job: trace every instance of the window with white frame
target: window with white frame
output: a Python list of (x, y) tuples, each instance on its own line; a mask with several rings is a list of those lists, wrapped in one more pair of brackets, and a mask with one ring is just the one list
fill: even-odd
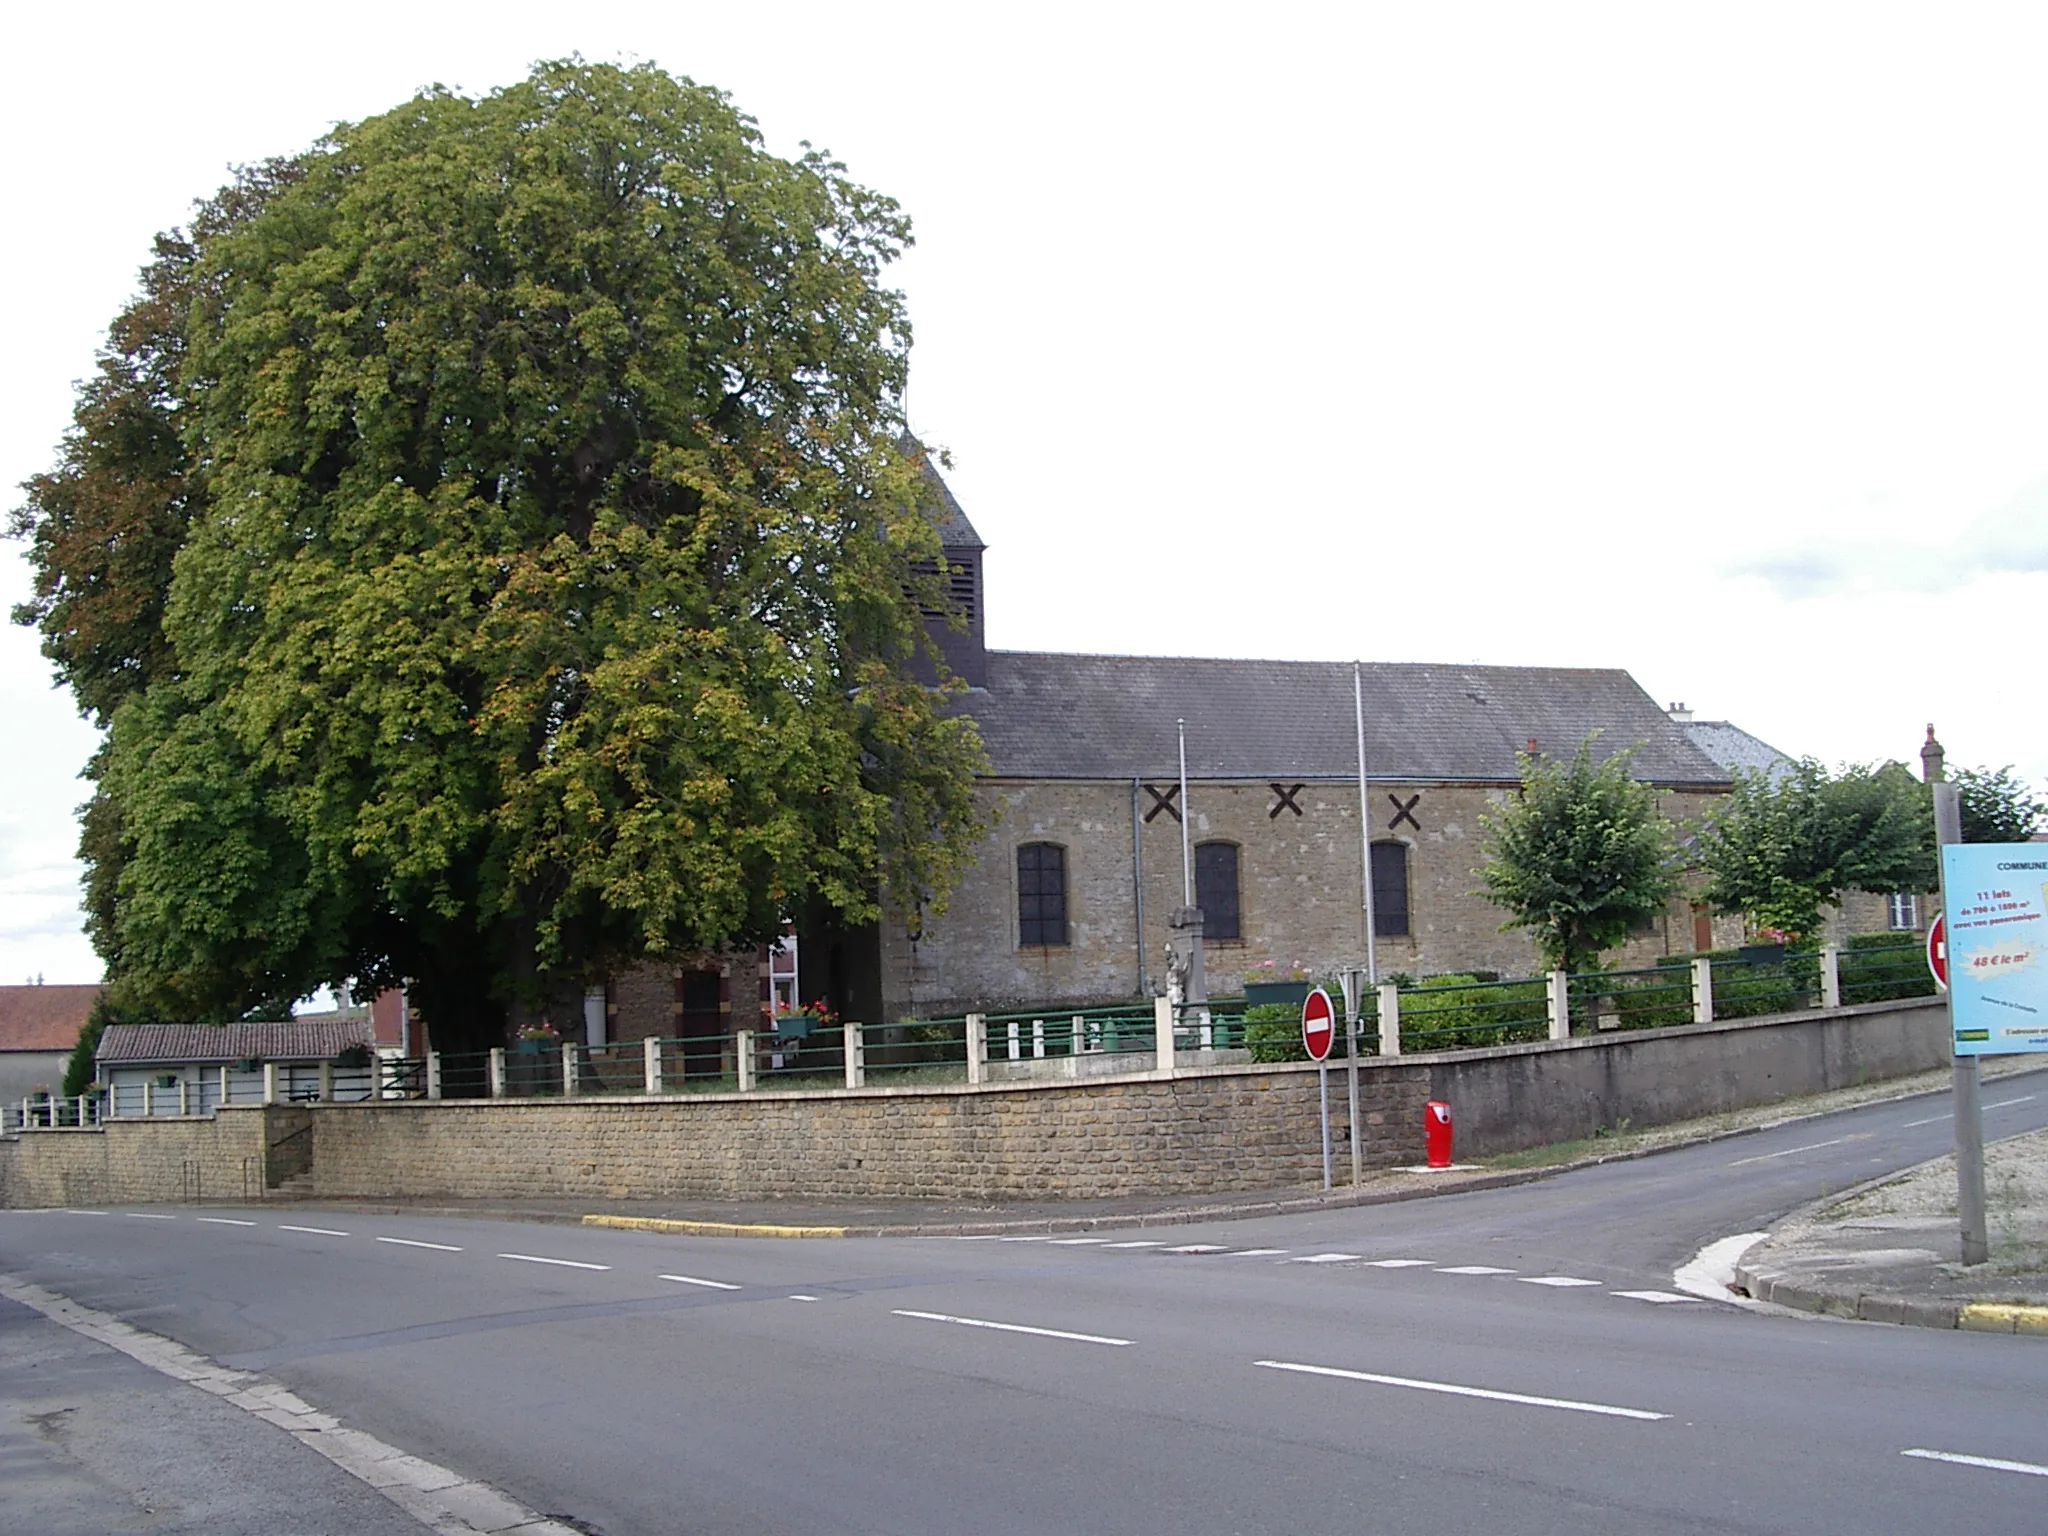
[(1893, 931), (1910, 931), (1919, 928), (1918, 900), (1917, 895), (1910, 893), (1893, 893), (1888, 898), (1888, 926)]

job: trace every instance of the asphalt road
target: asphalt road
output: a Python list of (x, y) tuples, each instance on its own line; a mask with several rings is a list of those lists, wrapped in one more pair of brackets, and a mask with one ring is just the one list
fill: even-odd
[[(0, 1213), (0, 1269), (261, 1374), (347, 1423), (606, 1536), (664, 1533), (1175, 1532), (1840, 1533), (2048, 1531), (2048, 1349), (2039, 1340), (1830, 1322), (1683, 1297), (1672, 1271), (1709, 1240), (1760, 1228), (1801, 1202), (1947, 1149), (1946, 1100), (1920, 1097), (1502, 1190), (1281, 1218), (1067, 1237), (802, 1241), (679, 1238), (579, 1228), (261, 1209)], [(2048, 1125), (2048, 1073), (1987, 1087), (1988, 1137)], [(251, 1420), (287, 1461), (294, 1442)]]

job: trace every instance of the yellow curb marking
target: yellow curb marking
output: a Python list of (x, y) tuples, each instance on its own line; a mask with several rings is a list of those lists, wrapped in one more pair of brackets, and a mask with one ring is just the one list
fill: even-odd
[(589, 1214), (582, 1216), (582, 1224), (596, 1227), (686, 1235), (788, 1238), (825, 1238), (846, 1237), (848, 1229), (842, 1226), (805, 1226), (729, 1223), (725, 1222)]
[(1989, 1303), (1970, 1303), (1959, 1310), (1958, 1327), (1972, 1330), (2048, 1334), (2048, 1306)]

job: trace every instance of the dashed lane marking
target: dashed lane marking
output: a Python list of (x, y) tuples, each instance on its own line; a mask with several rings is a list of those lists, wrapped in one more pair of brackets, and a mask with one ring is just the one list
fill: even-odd
[(1807, 1152), (1841, 1144), (1851, 1138), (1843, 1137), (1754, 1156), (1736, 1160), (1726, 1165), (1731, 1167), (1748, 1165)]
[(1252, 1248), (1229, 1252), (1223, 1256), (1230, 1257), (1263, 1257), (1284, 1256), (1290, 1250), (1277, 1248)]
[(147, 1212), (131, 1212), (123, 1213), (132, 1219), (177, 1220), (176, 1216), (171, 1214)]
[(1353, 1262), (1363, 1257), (1355, 1254), (1331, 1252), (1297, 1257), (1289, 1262), (1301, 1264), (1318, 1264), (1348, 1262)]
[(1557, 1288), (1591, 1287), (1601, 1285), (1600, 1281), (1575, 1277), (1558, 1275), (1520, 1277), (1517, 1283), (1522, 1283)]
[(1083, 1246), (1102, 1245), (1108, 1243), (1108, 1239), (1096, 1237), (1077, 1237), (1052, 1240), (1051, 1246)]
[(1525, 1406), (1542, 1407), (1636, 1420), (1651, 1421), (1669, 1419), (1669, 1414), (1613, 1405), (1546, 1397), (1298, 1363), (1277, 1361), (1257, 1361), (1255, 1365), (1275, 1370), (1356, 1381)]
[(1164, 1252), (1185, 1255), (1213, 1254), (1227, 1251), (1227, 1245), (1191, 1244), (1165, 1248)]
[(806, 1303), (817, 1303), (820, 1298), (814, 1295), (804, 1294), (792, 1294), (787, 1298), (793, 1302)]
[(1105, 1245), (1107, 1249), (1124, 1250), (1131, 1250), (1157, 1248), (1164, 1245), (1160, 1240), (1141, 1240), (1110, 1243)]
[(1437, 1269), (1437, 1273), (1454, 1275), (1483, 1276), (1510, 1274), (1516, 1273), (1511, 1268), (1483, 1265), (1464, 1265)]
[(381, 1243), (445, 1252), (459, 1253), (465, 1250), (458, 1246), (419, 1240), (408, 1239), (392, 1236), (380, 1236), (375, 1239)]
[(1904, 1457), (1935, 1461), (1983, 1469), (2016, 1473), (2048, 1478), (2048, 1467), (2030, 1463), (1919, 1448), (1914, 1448), (1901, 1451)]
[(1421, 1267), (1433, 1267), (1436, 1261), (1415, 1259), (1385, 1259), (1381, 1260), (1367, 1261), (1367, 1267), (1373, 1267), (1389, 1269), (1399, 1269)]
[(324, 1235), (346, 1237), (352, 1235), (345, 1231), (287, 1224), (279, 1224), (278, 1230), (314, 1235)]
[(501, 1253), (496, 1256), (503, 1259), (591, 1271), (606, 1271), (610, 1269), (610, 1265), (515, 1253)]
[(1691, 1302), (1694, 1298), (1664, 1290), (1649, 1289), (1644, 1290), (1616, 1291), (1609, 1293), (1617, 1297), (1636, 1300), (1659, 1305)]
[(951, 1324), (975, 1328), (1116, 1347), (1128, 1347), (1133, 1341), (1126, 1339), (965, 1317), (961, 1316), (903, 1309), (892, 1309), (893, 1316)]
[(66, 1208), (62, 1213), (92, 1216), (104, 1216), (109, 1214), (105, 1211), (76, 1208)]
[(201, 1223), (226, 1225), (238, 1227), (253, 1227), (257, 1225), (255, 1221), (241, 1219), (212, 1217), (200, 1217), (195, 1219)]
[(705, 1278), (671, 1274), (660, 1274), (657, 1278), (668, 1281), (694, 1286), (729, 1291), (742, 1289), (740, 1285)]

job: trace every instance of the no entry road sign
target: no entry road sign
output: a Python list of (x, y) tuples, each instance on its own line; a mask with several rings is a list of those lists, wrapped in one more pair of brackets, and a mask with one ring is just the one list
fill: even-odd
[(1926, 942), (1926, 955), (1928, 966), (1938, 986), (1945, 991), (1948, 986), (1948, 964), (1946, 940), (1945, 915), (1937, 915), (1929, 927)]
[(1330, 1052), (1334, 1039), (1334, 1010), (1331, 998), (1323, 988), (1317, 987), (1310, 992), (1304, 1001), (1302, 1015), (1302, 1033), (1304, 1045), (1310, 1057), (1319, 1062), (1325, 1060)]

